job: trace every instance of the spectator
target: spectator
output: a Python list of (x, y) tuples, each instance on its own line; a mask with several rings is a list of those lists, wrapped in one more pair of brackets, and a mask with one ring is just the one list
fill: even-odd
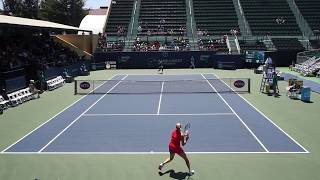
[(40, 91), (36, 88), (34, 80), (30, 80), (29, 87), (30, 93), (34, 96), (36, 94), (37, 94), (37, 98), (40, 98)]
[(195, 69), (195, 60), (193, 56), (191, 56), (190, 63), (190, 67), (188, 68)]
[(268, 57), (265, 62), (265, 65), (268, 66), (272, 64), (273, 63), (271, 57)]

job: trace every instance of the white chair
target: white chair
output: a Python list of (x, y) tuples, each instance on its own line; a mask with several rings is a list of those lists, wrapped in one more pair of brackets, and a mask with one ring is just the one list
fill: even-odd
[(64, 85), (65, 81), (62, 76), (59, 76), (57, 77), (47, 81), (47, 84), (48, 90), (52, 90), (58, 88), (58, 87), (62, 87)]
[(24, 94), (27, 100), (30, 100), (34, 98), (32, 94), (29, 89), (30, 88), (26, 88), (24, 89), (23, 90)]
[(1, 105), (2, 109), (5, 109), (9, 107), (9, 101), (4, 99), (2, 95), (0, 95), (0, 107)]
[(12, 106), (16, 106), (22, 103), (22, 102), (21, 98), (19, 98), (16, 92), (14, 92), (9, 94), (8, 95), (8, 96), (10, 103)]
[(21, 101), (25, 102), (29, 100), (27, 96), (24, 91), (24, 89), (20, 89), (22, 90), (19, 90), (17, 94), (18, 94), (18, 96), (23, 100)]

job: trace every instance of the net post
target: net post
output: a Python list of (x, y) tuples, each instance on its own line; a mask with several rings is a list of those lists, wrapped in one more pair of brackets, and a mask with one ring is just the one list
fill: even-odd
[(93, 89), (92, 90), (92, 94), (95, 94), (95, 82), (96, 81), (92, 80), (92, 85)]
[(250, 92), (251, 88), (250, 90), (251, 85), (250, 82), (250, 78), (248, 78), (248, 93), (252, 93)]
[(74, 95), (78, 94), (77, 93), (77, 80), (75, 80), (74, 83)]

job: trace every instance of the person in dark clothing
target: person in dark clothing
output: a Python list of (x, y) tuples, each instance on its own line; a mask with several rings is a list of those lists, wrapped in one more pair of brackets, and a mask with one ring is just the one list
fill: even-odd
[(158, 73), (159, 71), (162, 75), (163, 73), (164, 65), (163, 67), (163, 62), (160, 58), (159, 62)]

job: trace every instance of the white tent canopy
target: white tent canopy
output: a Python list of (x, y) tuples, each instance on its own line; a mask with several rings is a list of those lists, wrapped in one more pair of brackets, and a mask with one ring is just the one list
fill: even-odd
[(96, 34), (104, 32), (104, 28), (106, 23), (107, 18), (107, 14), (105, 15), (88, 15), (84, 17), (80, 24), (79, 28), (84, 29), (89, 29), (94, 33), (92, 34)]
[(35, 27), (45, 28), (60, 29), (68, 30), (85, 31), (92, 31), (90, 30), (80, 29), (77, 27), (70, 26), (57, 23), (55, 23), (47, 21), (31, 19), (18, 17), (8, 16), (4, 15), (0, 15), (0, 24), (17, 25)]

